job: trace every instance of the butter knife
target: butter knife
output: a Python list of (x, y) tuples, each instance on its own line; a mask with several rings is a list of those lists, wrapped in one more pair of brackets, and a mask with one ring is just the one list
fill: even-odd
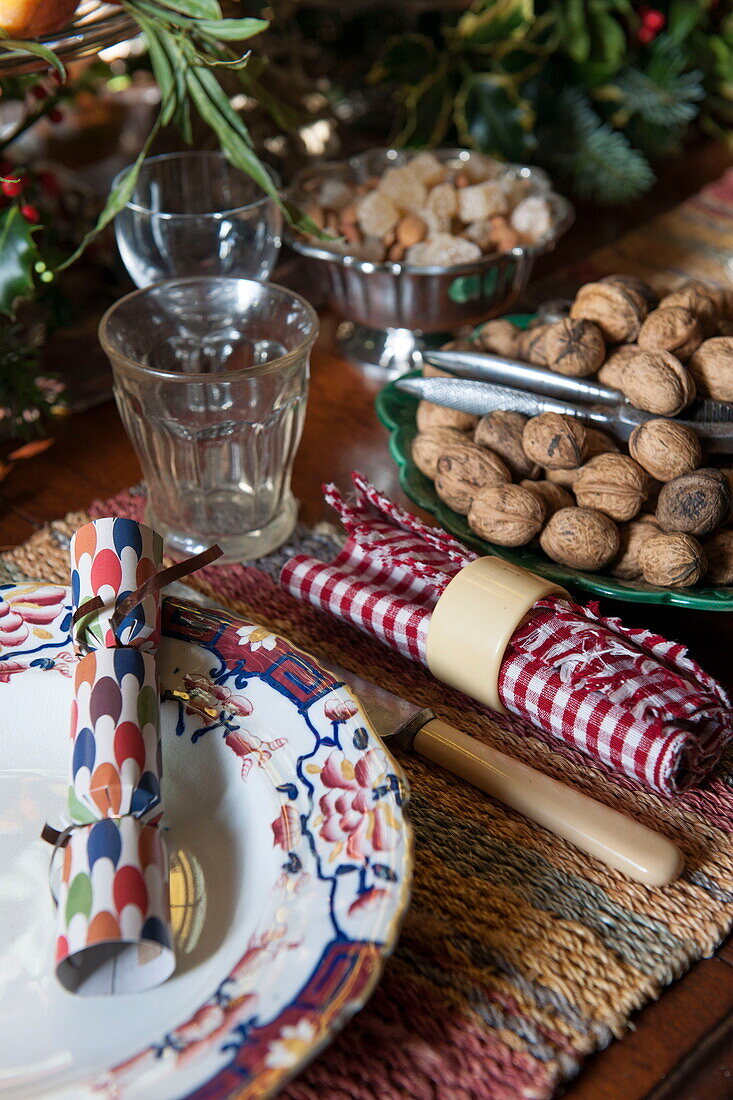
[(516, 811), (629, 877), (650, 886), (661, 886), (673, 882), (683, 869), (683, 856), (675, 844), (661, 834), (605, 805), (466, 734), (435, 716), (432, 710), (419, 707), (329, 660), (326, 666), (346, 685), (361, 705), (379, 736), (406, 752), (415, 752), (467, 781)]

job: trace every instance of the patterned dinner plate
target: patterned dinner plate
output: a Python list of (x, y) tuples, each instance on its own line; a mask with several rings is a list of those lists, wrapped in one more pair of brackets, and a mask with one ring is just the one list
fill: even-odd
[(171, 598), (164, 603), (164, 639), (157, 657), (162, 689), (165, 833), (171, 862), (171, 906), (178, 961), (174, 976), (153, 991), (112, 998), (81, 998), (65, 992), (54, 977), (53, 943), (54, 915), (48, 880), (50, 848), (38, 837), (44, 822), (62, 822), (70, 760), (68, 724), (74, 657), (69, 639), (70, 590), (56, 585), (0, 586), (0, 1097), (171, 1100), (185, 1096), (262, 1098), (277, 1092), (367, 1000), (395, 943), (409, 896), (412, 838), (404, 815), (405, 780), (346, 686), (286, 641), (235, 616)]

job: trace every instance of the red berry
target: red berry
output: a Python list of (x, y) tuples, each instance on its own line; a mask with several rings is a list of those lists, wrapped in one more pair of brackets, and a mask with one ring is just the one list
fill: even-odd
[(48, 112), (47, 117), (52, 124), (60, 123), (63, 119), (63, 115), (62, 111), (58, 108), (54, 108)]
[(5, 196), (11, 198), (15, 197), (21, 194), (23, 190), (25, 181), (22, 179), (4, 179), (0, 185), (0, 189)]
[(62, 187), (55, 173), (48, 171), (42, 171), (38, 173), (38, 181), (45, 192), (51, 197), (59, 197), (62, 192)]
[(40, 84), (31, 85), (30, 92), (33, 97), (38, 100), (45, 100), (48, 96), (48, 91)]
[(40, 221), (40, 216), (36, 207), (31, 204), (25, 204), (21, 206), (20, 211), (24, 218), (30, 222), (35, 224)]

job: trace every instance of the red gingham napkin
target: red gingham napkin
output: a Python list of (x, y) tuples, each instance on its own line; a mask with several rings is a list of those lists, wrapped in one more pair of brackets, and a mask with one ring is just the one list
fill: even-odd
[[(730, 703), (723, 688), (688, 657), (684, 647), (643, 629), (628, 629), (617, 619), (602, 618), (595, 604), (583, 607), (555, 596), (537, 602), (533, 615), (515, 631), (501, 666), (498, 694), (507, 710), (652, 788), (671, 794), (700, 783), (714, 766), (731, 734)], [(428, 526), (383, 496), (359, 474), (354, 474), (355, 498), (347, 502), (332, 484), (325, 489), (326, 499), (337, 511), (349, 537), (342, 551), (330, 565), (303, 555), (291, 558), (281, 572), (281, 583), (295, 596), (332, 613), (425, 665), (426, 635), (432, 609), (453, 575), (477, 556), (441, 530)]]

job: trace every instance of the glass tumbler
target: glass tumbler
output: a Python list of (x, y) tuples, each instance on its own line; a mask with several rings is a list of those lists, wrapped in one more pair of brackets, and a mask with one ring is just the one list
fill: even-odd
[[(273, 269), (281, 243), (282, 215), (276, 202), (218, 152), (182, 152), (151, 157), (143, 162), (130, 199), (114, 220), (118, 248), (128, 273), (139, 288), (172, 277), (223, 275), (267, 280)], [(117, 186), (130, 169), (126, 168), (116, 178), (112, 186)]]
[(224, 552), (223, 561), (236, 562), (260, 556), (279, 546), (293, 530), (298, 509), (290, 488), (292, 466), (301, 435), (307, 396), (310, 351), (319, 328), (314, 308), (301, 297), (277, 285), (233, 278), (191, 278), (167, 281), (127, 295), (109, 309), (100, 323), (100, 342), (112, 365), (115, 397), (124, 425), (141, 462), (148, 493), (146, 521), (165, 536), (167, 550), (175, 556), (191, 555), (217, 542)]

